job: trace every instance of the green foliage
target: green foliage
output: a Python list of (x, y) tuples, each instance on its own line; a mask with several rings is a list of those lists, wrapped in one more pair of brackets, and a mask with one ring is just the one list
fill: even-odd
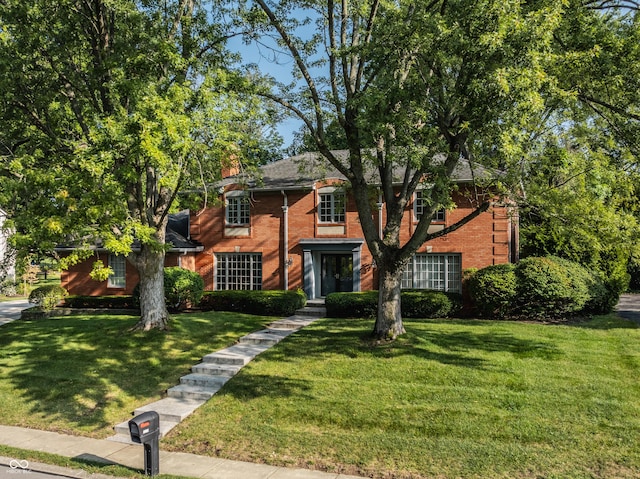
[(179, 267), (169, 267), (164, 269), (164, 279), (165, 297), (167, 304), (175, 308), (179, 308), (185, 304), (196, 305), (199, 303), (204, 293), (204, 282), (202, 278), (198, 273)]
[(518, 314), (524, 317), (534, 319), (559, 318), (581, 311), (585, 306), (589, 298), (588, 286), (579, 278), (572, 277), (570, 272), (565, 266), (558, 263), (552, 258), (530, 257), (522, 260), (516, 265), (515, 273), (518, 284)]
[(515, 265), (511, 264), (500, 264), (486, 267), (472, 274), (468, 281), (468, 286), (471, 298), (482, 317), (494, 318), (498, 319), (508, 317), (513, 311), (514, 307), (514, 303), (517, 297), (517, 284), (515, 272)]
[(199, 305), (204, 310), (228, 311), (239, 312), (249, 314), (257, 314), (275, 316), (290, 316), (306, 304), (306, 295), (302, 290), (292, 291), (286, 291), (278, 290), (272, 291), (260, 290), (256, 291), (250, 290), (222, 290), (220, 291), (209, 291), (205, 293)]
[[(414, 318), (418, 319), (431, 318), (442, 318), (447, 317), (458, 312), (462, 305), (462, 299), (459, 294), (428, 290), (403, 290), (401, 294), (401, 306), (403, 318)], [(339, 318), (350, 318), (375, 317), (378, 309), (378, 291), (367, 291), (361, 292), (331, 293), (324, 299), (328, 317)]]
[(45, 285), (34, 289), (29, 296), (29, 302), (35, 304), (45, 311), (51, 311), (69, 294), (61, 285)]
[(64, 306), (69, 308), (86, 309), (139, 309), (139, 300), (131, 296), (85, 296), (73, 295), (65, 298), (64, 302)]

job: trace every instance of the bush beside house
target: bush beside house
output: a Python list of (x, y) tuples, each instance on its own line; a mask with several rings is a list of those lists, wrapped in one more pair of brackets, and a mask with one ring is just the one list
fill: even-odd
[[(402, 314), (404, 318), (418, 319), (423, 318), (442, 318), (457, 314), (462, 306), (462, 298), (461, 294), (427, 290), (403, 290), (401, 294)], [(332, 293), (326, 296), (325, 303), (328, 317), (339, 318), (370, 317), (375, 317), (377, 313), (378, 299), (378, 291), (367, 291), (354, 293)]]
[(530, 257), (520, 261), (517, 265), (497, 265), (484, 268), (475, 273), (469, 280), (469, 291), (476, 310), (481, 317), (496, 319), (516, 319), (520, 318), (541, 320), (563, 318), (581, 314), (604, 313), (609, 312), (617, 302), (619, 293), (609, 290), (597, 273), (591, 272), (577, 263), (557, 257)]

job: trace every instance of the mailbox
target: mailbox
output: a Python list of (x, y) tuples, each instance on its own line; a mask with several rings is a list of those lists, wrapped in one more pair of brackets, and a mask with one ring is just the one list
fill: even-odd
[(159, 446), (160, 422), (158, 413), (154, 411), (147, 411), (135, 417), (128, 422), (131, 440), (136, 443), (144, 444), (144, 466), (146, 475), (153, 476), (159, 474)]
[(159, 416), (157, 412), (153, 411), (147, 411), (135, 417), (129, 421), (129, 425), (130, 435), (133, 442), (142, 444), (149, 443), (155, 439), (159, 439), (159, 433), (160, 429), (159, 424)]

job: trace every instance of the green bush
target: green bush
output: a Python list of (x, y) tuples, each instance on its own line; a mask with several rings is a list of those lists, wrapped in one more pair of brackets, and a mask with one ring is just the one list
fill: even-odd
[(164, 280), (165, 300), (168, 306), (179, 309), (188, 304), (196, 306), (202, 298), (204, 291), (204, 282), (201, 276), (196, 272), (179, 267), (168, 267), (164, 269)]
[(328, 294), (325, 299), (325, 306), (328, 317), (337, 318), (374, 318), (377, 314), (378, 291), (365, 291), (363, 292), (346, 292), (342, 293), (338, 292)]
[[(166, 267), (164, 270), (164, 289), (165, 303), (167, 307), (172, 310), (178, 310), (183, 309), (189, 305), (196, 306), (202, 299), (204, 292), (204, 282), (201, 276), (196, 272), (179, 267)], [(140, 285), (138, 282), (133, 291), (133, 297), (135, 301), (136, 307), (139, 307), (140, 291)]]
[(30, 293), (28, 300), (31, 303), (35, 304), (45, 311), (51, 311), (69, 294), (64, 288), (59, 285), (45, 285), (47, 286), (42, 286), (35, 289)]
[[(438, 318), (446, 317), (458, 311), (462, 304), (462, 298), (459, 294), (428, 290), (417, 290), (413, 289), (401, 291), (401, 305), (403, 318), (411, 319)], [(343, 318), (355, 317), (364, 318), (377, 316), (378, 305), (378, 291), (366, 291), (364, 292), (332, 293), (325, 298), (325, 305), (328, 317)]]
[(510, 316), (517, 296), (517, 284), (515, 272), (515, 265), (511, 264), (499, 264), (486, 267), (478, 271), (471, 275), (468, 281), (469, 294), (481, 317), (502, 319)]
[(285, 317), (293, 315), (297, 310), (305, 306), (307, 298), (303, 290), (292, 291), (274, 290), (275, 291), (257, 290), (227, 290), (223, 291), (206, 291), (198, 306), (204, 310), (229, 311), (260, 315)]
[(132, 296), (70, 296), (64, 299), (64, 306), (69, 308), (92, 309), (139, 309), (138, 300)]
[(515, 268), (515, 272), (518, 283), (518, 313), (532, 319), (561, 318), (582, 311), (590, 298), (588, 286), (580, 275), (576, 275), (577, 267), (569, 269), (565, 260), (561, 263), (556, 259), (548, 257), (530, 257), (520, 261)]

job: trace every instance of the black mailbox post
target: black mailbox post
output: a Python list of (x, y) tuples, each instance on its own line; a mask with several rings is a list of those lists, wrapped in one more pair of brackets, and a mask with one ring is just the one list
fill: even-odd
[(144, 462), (145, 474), (151, 476), (159, 475), (159, 436), (160, 432), (159, 423), (159, 416), (157, 412), (153, 411), (149, 411), (141, 414), (130, 420), (128, 424), (132, 442), (144, 444)]

